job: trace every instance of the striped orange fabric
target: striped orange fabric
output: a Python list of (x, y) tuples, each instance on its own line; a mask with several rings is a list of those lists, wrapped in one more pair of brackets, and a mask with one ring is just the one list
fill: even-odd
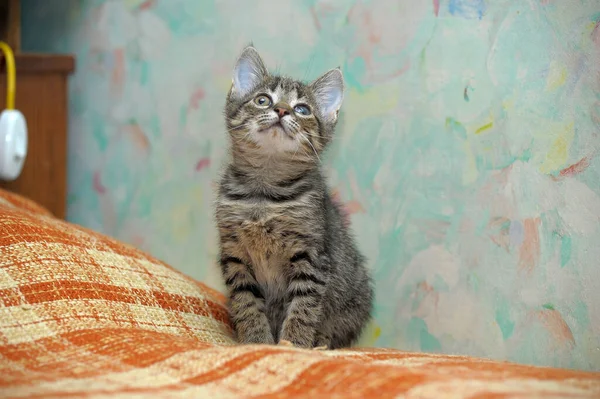
[(150, 256), (112, 239), (51, 217), (48, 212), (26, 199), (0, 191), (0, 397), (5, 398), (115, 398), (292, 398), (305, 397), (328, 398), (484, 398), (561, 397), (600, 398), (600, 373), (538, 368), (457, 356), (408, 353), (393, 350), (361, 349), (322, 352), (272, 346), (235, 346), (221, 294), (189, 278)]

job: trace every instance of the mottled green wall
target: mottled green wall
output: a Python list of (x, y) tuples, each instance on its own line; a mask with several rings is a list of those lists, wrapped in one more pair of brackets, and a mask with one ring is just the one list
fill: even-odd
[(95, 1), (24, 0), (25, 45), (32, 49), (74, 52), (78, 56), (77, 72), (71, 83), (69, 170), (69, 219), (133, 243), (194, 276), (221, 287), (219, 273), (214, 264), (217, 248), (211, 212), (212, 187), (227, 150), (221, 112), (234, 58), (251, 39), (273, 69), (310, 80), (329, 68), (341, 65), (348, 85), (340, 126), (326, 163), (333, 187), (351, 212), (353, 225), (377, 282), (376, 319), (363, 338), (363, 344), (484, 356), (538, 364), (600, 370), (600, 21), (600, 3), (596, 0), (580, 1), (548, 0), (344, 1), (340, 0), (254, 1), (165, 0)]

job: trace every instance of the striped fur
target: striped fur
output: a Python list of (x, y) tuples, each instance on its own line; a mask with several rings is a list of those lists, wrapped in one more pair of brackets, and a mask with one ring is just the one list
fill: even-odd
[[(344, 223), (339, 207), (333, 202), (320, 169), (320, 155), (332, 138), (344, 89), (340, 70), (332, 70), (310, 84), (268, 74), (256, 50), (250, 47), (243, 52), (236, 66), (232, 88), (228, 96), (225, 110), (227, 126), (231, 141), (231, 159), (223, 174), (219, 187), (216, 212), (221, 248), (220, 262), (224, 279), (229, 292), (229, 309), (239, 342), (272, 344), (284, 340), (300, 347), (320, 347), (337, 348), (349, 346), (357, 339), (370, 316), (373, 298), (372, 284), (365, 263)], [(267, 106), (259, 104), (263, 95), (272, 100)], [(301, 114), (299, 106), (308, 107), (310, 115)]]

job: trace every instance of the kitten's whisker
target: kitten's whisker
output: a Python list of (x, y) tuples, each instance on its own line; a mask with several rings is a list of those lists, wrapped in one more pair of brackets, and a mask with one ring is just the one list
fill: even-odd
[[(300, 145), (296, 150), (296, 151), (293, 158), (294, 161), (305, 162), (308, 160), (313, 160), (314, 158), (311, 153), (308, 152), (305, 146)], [(297, 159), (295, 157), (299, 155), (300, 155)], [(301, 150), (300, 154), (297, 153)]]
[(250, 123), (245, 123), (247, 124), (242, 124), (234, 127), (228, 128), (229, 131), (233, 131), (238, 130), (244, 128), (246, 128), (250, 126)]
[(244, 144), (242, 143), (249, 141), (249, 138), (252, 133), (251, 131), (249, 132), (240, 137), (236, 137), (232, 136), (232, 140), (236, 143), (240, 144), (240, 143)]
[(320, 137), (320, 135), (319, 134), (309, 133), (308, 131), (304, 130), (303, 129), (302, 133), (308, 136), (315, 137)]
[(301, 147), (302, 146), (298, 146), (296, 149), (296, 150), (293, 155), (292, 157), (294, 160), (296, 156), (298, 152), (298, 151)]
[(251, 132), (247, 132), (244, 136), (242, 136), (240, 140), (242, 140), (247, 141), (249, 138), (251, 134)]
[(315, 155), (317, 158), (319, 162), (321, 162), (320, 158), (315, 148), (311, 142), (308, 138), (307, 136), (306, 136), (302, 133), (300, 133), (300, 136), (306, 140), (313, 150)]
[(310, 154), (303, 146), (303, 153), (305, 157), (309, 159), (313, 159), (311, 152)]
[[(311, 137), (313, 137), (319, 139), (319, 140), (322, 139), (322, 136), (318, 134), (312, 134), (305, 131), (303, 131), (304, 133), (305, 134)], [(332, 142), (337, 139), (338, 136), (334, 135), (327, 140), (328, 142)]]

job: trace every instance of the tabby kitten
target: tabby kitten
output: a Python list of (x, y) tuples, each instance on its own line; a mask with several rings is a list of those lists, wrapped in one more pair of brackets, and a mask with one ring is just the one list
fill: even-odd
[(227, 128), (231, 139), (231, 160), (224, 172), (218, 191), (216, 217), (220, 238), (220, 264), (229, 295), (229, 311), (239, 342), (263, 344), (284, 343), (306, 348), (317, 347), (337, 348), (349, 346), (357, 339), (370, 317), (373, 298), (372, 284), (363, 259), (345, 225), (340, 209), (332, 200), (320, 168), (319, 157), (332, 137), (343, 97), (343, 76), (339, 69), (331, 70), (310, 84), (270, 74), (254, 47), (247, 47), (240, 56), (234, 69), (232, 87), (227, 97), (225, 111)]

